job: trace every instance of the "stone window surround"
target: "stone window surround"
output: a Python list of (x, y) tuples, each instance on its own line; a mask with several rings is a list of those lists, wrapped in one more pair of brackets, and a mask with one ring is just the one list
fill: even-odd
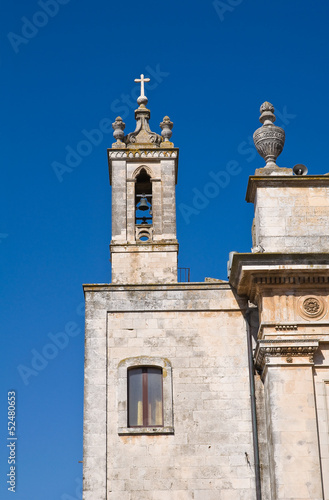
[[(161, 357), (141, 356), (123, 359), (118, 366), (118, 435), (137, 434), (174, 434), (173, 419), (173, 402), (172, 379), (172, 367), (169, 360)], [(144, 366), (162, 368), (163, 378), (163, 421), (164, 425), (160, 427), (128, 427), (128, 370), (131, 368), (143, 367)]]

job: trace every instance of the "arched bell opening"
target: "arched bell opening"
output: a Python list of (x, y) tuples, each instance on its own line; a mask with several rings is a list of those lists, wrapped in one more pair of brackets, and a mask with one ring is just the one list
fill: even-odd
[(145, 241), (145, 234), (142, 240), (139, 236), (142, 228), (146, 229), (149, 235), (151, 234), (150, 230), (153, 222), (152, 205), (152, 187), (151, 178), (147, 172), (143, 167), (136, 178), (135, 189), (135, 215), (136, 235), (136, 239), (141, 241)]

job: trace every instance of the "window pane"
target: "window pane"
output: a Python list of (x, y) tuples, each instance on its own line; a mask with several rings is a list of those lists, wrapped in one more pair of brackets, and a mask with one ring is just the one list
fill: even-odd
[(128, 426), (143, 426), (143, 415), (142, 392), (142, 371), (141, 367), (136, 369), (132, 369), (128, 371)]
[(146, 425), (150, 426), (154, 425), (159, 426), (163, 426), (163, 419), (162, 396), (162, 370), (157, 368), (147, 368), (148, 382), (148, 401), (147, 416), (148, 416)]

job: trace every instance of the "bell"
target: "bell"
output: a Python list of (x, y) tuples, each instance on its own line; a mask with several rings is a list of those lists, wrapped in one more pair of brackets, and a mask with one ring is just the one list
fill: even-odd
[(140, 210), (145, 211), (149, 209), (149, 204), (148, 206), (147, 199), (144, 197), (142, 197), (140, 202), (138, 206), (136, 207)]

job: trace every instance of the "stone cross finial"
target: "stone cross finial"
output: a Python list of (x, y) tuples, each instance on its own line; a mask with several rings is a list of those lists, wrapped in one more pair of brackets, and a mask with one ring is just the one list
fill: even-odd
[(144, 76), (142, 73), (140, 76), (140, 79), (135, 79), (134, 81), (137, 83), (141, 82), (141, 97), (145, 97), (144, 88), (144, 82), (148, 82), (151, 80), (148, 78), (144, 78)]
[(139, 105), (140, 106), (146, 105), (148, 101), (147, 97), (145, 95), (144, 86), (144, 82), (149, 82), (150, 80), (149, 78), (145, 78), (143, 74), (141, 74), (139, 79), (135, 79), (134, 81), (141, 84), (141, 93), (137, 100), (137, 102)]

